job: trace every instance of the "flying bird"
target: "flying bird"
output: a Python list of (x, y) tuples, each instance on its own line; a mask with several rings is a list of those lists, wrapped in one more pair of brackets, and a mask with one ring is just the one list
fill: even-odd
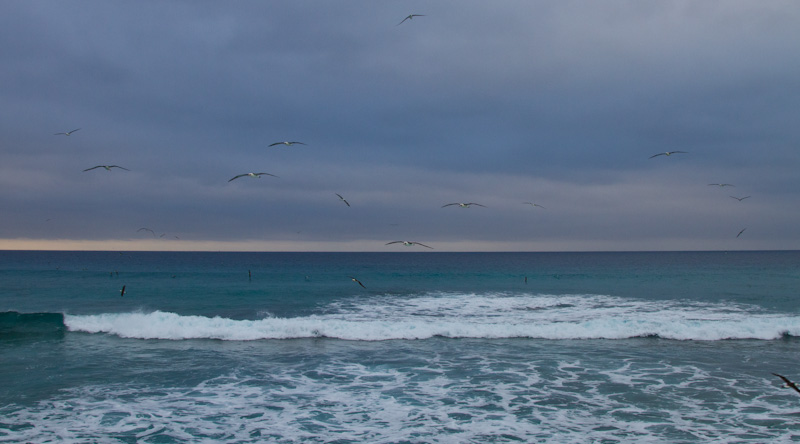
[(349, 202), (340, 195), (341, 194), (335, 193), (340, 199), (342, 201), (349, 207), (351, 207), (350, 206)]
[(283, 141), (281, 142), (276, 142), (269, 145), (269, 147), (275, 146), (278, 145), (283, 145), (290, 146), (295, 144), (306, 145), (306, 144), (301, 142), (295, 141)]
[(750, 197), (752, 196), (747, 196), (739, 198), (739, 197), (734, 196), (730, 196), (730, 197), (735, 199), (741, 202), (741, 201)]
[(279, 177), (272, 174), (267, 173), (263, 172), (258, 173), (254, 173), (250, 172), (252, 173), (247, 173), (238, 175), (230, 179), (228, 182), (230, 182), (241, 177), (250, 177), (259, 178), (263, 175), (267, 175), (275, 177)]
[(79, 127), (78, 129), (70, 130), (72, 131), (64, 132), (54, 133), (54, 135), (62, 135), (69, 136), (73, 133), (81, 129)]
[(407, 246), (419, 245), (430, 249), (434, 249), (433, 248), (424, 244), (418, 242), (402, 241), (393, 241), (386, 244), (384, 245), (388, 245), (397, 243), (401, 243), (406, 246)]
[(743, 229), (738, 233), (736, 237), (738, 238), (746, 229), (745, 227), (744, 229)]
[(122, 288), (120, 291), (120, 295), (121, 297), (124, 296), (126, 287), (124, 284)]
[(357, 278), (350, 276), (348, 277), (353, 281), (357, 283), (364, 288), (366, 288), (361, 281), (360, 282)]
[(128, 171), (131, 171), (126, 168), (115, 165), (99, 165), (89, 168), (85, 169), (84, 172), (87, 171), (93, 170), (99, 168), (105, 168), (109, 172), (112, 168), (116, 168)]
[(440, 208), (448, 207), (447, 206), (457, 205), (462, 208), (468, 208), (473, 205), (480, 206), (480, 207), (484, 207), (486, 206), (476, 203), (451, 203), (444, 205)]
[(783, 387), (786, 388), (791, 388), (799, 393), (800, 393), (800, 389), (795, 383), (791, 381), (787, 378), (781, 375), (776, 373), (771, 373), (774, 375), (778, 377), (783, 380), (785, 384)]
[(688, 152), (678, 151), (666, 151), (668, 152), (659, 153), (652, 156), (649, 158), (652, 158), (663, 155), (668, 156), (678, 153), (686, 153)]
[(727, 186), (734, 187), (734, 185), (725, 183), (711, 183), (713, 184), (708, 184), (708, 186), (714, 186), (725, 187)]
[(425, 15), (415, 14), (411, 14), (406, 17), (399, 23), (395, 26), (398, 26), (407, 20), (410, 20), (414, 17), (424, 16)]
[(544, 209), (545, 207), (542, 206), (538, 204), (530, 202), (524, 202), (524, 204), (526, 204), (530, 205), (534, 207), (540, 207)]
[(148, 231), (152, 233), (153, 237), (155, 237), (155, 234), (153, 230), (148, 228), (143, 228), (145, 227), (138, 229), (137, 232), (146, 231)]

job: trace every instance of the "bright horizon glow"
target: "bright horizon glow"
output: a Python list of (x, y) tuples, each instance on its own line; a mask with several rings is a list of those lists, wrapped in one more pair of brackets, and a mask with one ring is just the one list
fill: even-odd
[(428, 249), (393, 245), (384, 245), (380, 241), (364, 240), (341, 242), (309, 241), (267, 241), (263, 240), (241, 241), (229, 241), (117, 240), (92, 240), (0, 239), (0, 250), (15, 251), (111, 251), (220, 252), (421, 252), (433, 253), (438, 252), (658, 252), (681, 251), (788, 251), (800, 249), (779, 245), (769, 245), (766, 249), (763, 242), (736, 242), (724, 241), (699, 243), (691, 239), (654, 240), (650, 241), (632, 240), (624, 242), (616, 241), (559, 241), (537, 242), (500, 242), (488, 241), (436, 242), (432, 251)]

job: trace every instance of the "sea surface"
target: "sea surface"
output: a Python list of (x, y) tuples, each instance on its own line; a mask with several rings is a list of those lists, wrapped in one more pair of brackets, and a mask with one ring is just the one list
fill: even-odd
[(0, 443), (362, 443), (763, 443), (800, 442), (800, 393), (784, 388), (773, 372), (800, 381), (800, 252), (518, 253), (229, 253), (0, 251)]

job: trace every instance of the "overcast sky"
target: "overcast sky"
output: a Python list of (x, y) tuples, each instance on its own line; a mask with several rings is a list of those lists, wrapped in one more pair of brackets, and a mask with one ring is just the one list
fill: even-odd
[[(385, 243), (397, 240), (419, 241), (439, 251), (505, 250), (534, 251), (800, 249), (800, 1), (465, 1), (63, 1), (3, 0), (0, 11), (0, 249), (52, 249), (416, 251), (428, 249)], [(228, 179), (246, 172), (267, 172), (277, 177)], [(97, 165), (120, 165), (123, 169), (82, 171)], [(300, 141), (306, 145), (268, 147), (277, 141)], [(442, 205), (456, 202), (482, 204), (469, 208)], [(400, 24), (408, 14), (422, 14)]]

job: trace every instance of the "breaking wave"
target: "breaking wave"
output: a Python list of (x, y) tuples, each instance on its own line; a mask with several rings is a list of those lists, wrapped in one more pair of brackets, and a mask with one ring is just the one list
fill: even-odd
[(647, 301), (599, 295), (516, 295), (431, 294), (412, 297), (382, 296), (334, 303), (327, 306), (321, 314), (301, 317), (268, 317), (257, 320), (238, 320), (220, 317), (191, 316), (162, 311), (87, 315), (64, 315), (64, 325), (71, 332), (104, 333), (126, 338), (179, 340), (188, 339), (212, 339), (238, 341), (321, 337), (364, 341), (425, 339), (435, 337), (460, 338), (530, 338), (559, 340), (570, 339), (617, 339), (655, 337), (666, 339), (710, 341), (734, 339), (771, 340), (800, 335), (800, 316), (768, 312), (757, 306), (726, 303), (701, 303), (689, 301)]

